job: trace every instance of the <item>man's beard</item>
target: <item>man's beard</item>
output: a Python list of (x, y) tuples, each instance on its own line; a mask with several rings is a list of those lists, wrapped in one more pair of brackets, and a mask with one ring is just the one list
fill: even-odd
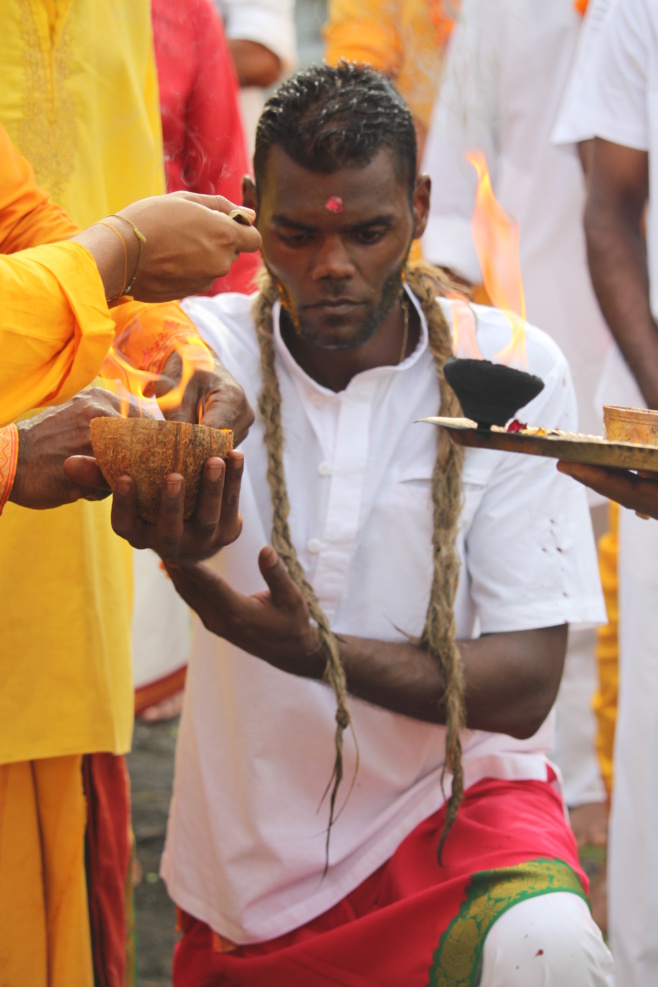
[[(332, 345), (318, 344), (299, 315), (286, 286), (282, 281), (271, 274), (272, 279), (281, 300), (282, 312), (298, 336), (317, 348), (338, 351), (358, 348), (370, 339), (399, 300), (404, 290), (404, 273), (407, 256), (398, 268), (385, 282), (378, 303), (366, 313), (365, 319), (354, 336), (344, 341), (338, 341)], [(344, 323), (344, 319), (336, 320), (336, 325)], [(330, 317), (327, 325), (332, 326)]]

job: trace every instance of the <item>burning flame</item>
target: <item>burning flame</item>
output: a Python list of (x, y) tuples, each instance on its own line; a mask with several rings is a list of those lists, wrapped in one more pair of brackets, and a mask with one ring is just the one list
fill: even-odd
[[(173, 348), (172, 353), (177, 353), (181, 362), (181, 370), (179, 378), (175, 385), (165, 392), (156, 396), (158, 383), (171, 383), (171, 378), (164, 374), (141, 369), (132, 362), (121, 349), (122, 335), (111, 346), (100, 373), (103, 378), (117, 381), (117, 390), (121, 400), (120, 412), (123, 417), (128, 417), (130, 408), (136, 404), (141, 415), (151, 414), (154, 400), (162, 412), (178, 407), (182, 402), (187, 386), (197, 370), (211, 371), (214, 367), (212, 354), (201, 338), (193, 340), (186, 338), (178, 340), (172, 338)], [(197, 412), (197, 419), (200, 424), (205, 410), (200, 402)]]
[(502, 310), (509, 320), (512, 328), (512, 337), (509, 344), (493, 357), (493, 361), (527, 370), (524, 323), (525, 319), (525, 299), (519, 264), (519, 225), (505, 213), (493, 194), (486, 160), (481, 151), (474, 151), (466, 155), (467, 160), (476, 170), (478, 178), (475, 206), (471, 226), (473, 239), (480, 263), (485, 287), (494, 306)]
[(450, 309), (451, 327), (453, 342), (453, 352), (456, 357), (481, 360), (482, 356), (477, 345), (476, 334), (477, 321), (475, 313), (467, 298), (457, 292), (448, 292), (447, 297), (453, 302)]

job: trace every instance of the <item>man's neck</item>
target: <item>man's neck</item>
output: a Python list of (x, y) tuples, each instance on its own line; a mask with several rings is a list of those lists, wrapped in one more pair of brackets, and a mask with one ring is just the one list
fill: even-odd
[(404, 292), (400, 299), (387, 314), (373, 334), (367, 341), (358, 347), (346, 349), (324, 349), (311, 345), (296, 332), (291, 319), (285, 309), (281, 307), (280, 324), (282, 339), (296, 362), (317, 384), (336, 392), (344, 390), (355, 375), (380, 366), (394, 366), (402, 362), (416, 347), (420, 331), (420, 322), (414, 306)]

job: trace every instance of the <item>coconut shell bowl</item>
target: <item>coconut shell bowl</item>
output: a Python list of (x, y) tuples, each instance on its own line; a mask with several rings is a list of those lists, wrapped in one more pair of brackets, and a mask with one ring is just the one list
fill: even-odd
[(450, 357), (444, 365), (445, 378), (456, 394), (465, 416), (476, 422), (479, 429), (490, 429), (492, 425), (503, 426), (515, 416), (516, 412), (540, 393), (544, 386), (543, 381), (535, 375), (486, 360)]
[(102, 473), (114, 491), (119, 476), (130, 475), (137, 485), (137, 510), (141, 518), (154, 524), (157, 520), (164, 478), (170, 473), (180, 473), (185, 481), (184, 519), (189, 519), (197, 505), (203, 466), (209, 457), (225, 458), (233, 444), (233, 432), (228, 429), (218, 429), (182, 422), (141, 418), (100, 417), (90, 420), (92, 450)]

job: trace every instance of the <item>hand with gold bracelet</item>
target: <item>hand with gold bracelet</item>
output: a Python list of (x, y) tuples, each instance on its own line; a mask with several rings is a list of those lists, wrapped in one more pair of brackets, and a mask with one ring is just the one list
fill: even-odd
[(236, 206), (222, 196), (178, 192), (137, 201), (116, 214), (108, 217), (71, 238), (91, 252), (98, 267), (107, 298), (112, 301), (128, 293), (140, 301), (161, 302), (207, 291), (216, 278), (227, 274), (233, 262), (241, 252), (253, 252), (260, 248), (260, 234), (251, 225), (254, 215), (250, 209)]

